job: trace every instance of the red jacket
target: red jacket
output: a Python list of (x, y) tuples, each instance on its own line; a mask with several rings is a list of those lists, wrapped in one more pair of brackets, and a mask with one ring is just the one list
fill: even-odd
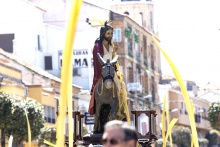
[(97, 53), (99, 53), (103, 58), (104, 52), (103, 45), (99, 43), (95, 43), (93, 50), (93, 59), (94, 69), (94, 73), (93, 82), (91, 90), (91, 97), (90, 101), (89, 108), (88, 112), (92, 115), (96, 114), (95, 113), (95, 102), (94, 93), (94, 89), (98, 81), (102, 76), (102, 67), (98, 60)]
[(94, 87), (98, 81), (102, 76), (102, 72), (100, 71), (102, 71), (102, 67), (99, 61), (98, 60), (97, 54), (98, 52), (101, 56), (102, 57), (104, 56), (104, 52), (103, 45), (98, 43), (95, 43), (93, 50), (93, 57), (94, 73), (93, 82), (91, 90), (91, 94), (93, 91)]

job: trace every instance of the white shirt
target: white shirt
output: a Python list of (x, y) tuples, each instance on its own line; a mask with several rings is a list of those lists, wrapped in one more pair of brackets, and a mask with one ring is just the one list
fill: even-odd
[[(103, 58), (106, 62), (107, 59), (110, 59), (111, 62), (112, 59), (113, 48), (110, 44), (109, 46), (109, 50), (108, 52), (104, 45), (103, 44), (104, 53)], [(114, 81), (119, 91), (121, 88), (121, 86), (120, 81), (118, 77), (116, 72), (115, 71)]]

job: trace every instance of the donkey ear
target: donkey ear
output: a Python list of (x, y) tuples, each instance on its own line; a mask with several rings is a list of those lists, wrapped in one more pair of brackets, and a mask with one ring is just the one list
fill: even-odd
[(102, 66), (106, 63), (105, 62), (104, 60), (98, 52), (97, 54), (98, 60)]
[(116, 63), (118, 59), (118, 55), (116, 55), (112, 60), (110, 63), (115, 64), (116, 64)]

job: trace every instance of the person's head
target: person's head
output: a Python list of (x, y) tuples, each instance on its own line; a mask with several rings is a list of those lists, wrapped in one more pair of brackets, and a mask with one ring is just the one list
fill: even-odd
[(138, 139), (136, 130), (135, 129), (135, 128), (126, 122), (121, 121), (117, 120), (115, 120), (108, 122), (105, 126), (105, 130), (102, 138), (102, 142), (104, 147), (135, 147)]
[(109, 24), (108, 26), (108, 21), (106, 21), (104, 25), (104, 27), (103, 25), (100, 29), (100, 33), (99, 40), (101, 44), (103, 41), (104, 40), (108, 42), (108, 44), (111, 44), (112, 39), (113, 35), (113, 29)]

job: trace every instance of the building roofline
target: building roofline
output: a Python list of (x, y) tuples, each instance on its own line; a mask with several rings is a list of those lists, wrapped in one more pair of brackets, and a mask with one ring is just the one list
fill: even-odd
[(46, 10), (41, 7), (40, 6), (35, 4), (35, 3), (25, 0), (22, 0), (23, 2), (28, 4), (43, 12), (46, 12)]
[[(5, 67), (11, 69), (20, 73), (22, 73), (22, 71), (18, 69), (12, 67), (4, 64), (0, 62), (0, 65)], [(0, 47), (0, 49), (1, 49), (1, 48)], [(1, 59), (0, 58), (0, 60), (1, 60)]]
[[(194, 99), (194, 100), (206, 102), (210, 103), (211, 102), (207, 100), (202, 98), (193, 96), (189, 96), (190, 99)], [(184, 97), (182, 92), (174, 89), (168, 89), (168, 91), (180, 94), (182, 97), (184, 102), (185, 102)]]
[(154, 5), (154, 1), (153, 0), (151, 1), (129, 1), (117, 2), (113, 2), (111, 6), (113, 6), (117, 5), (121, 6), (129, 4), (129, 5), (138, 4), (142, 5), (145, 4), (149, 4)]
[(42, 85), (36, 84), (32, 85), (25, 85), (28, 87), (42, 87)]
[[(48, 78), (57, 82), (61, 83), (61, 79), (53, 75), (46, 71), (45, 71), (39, 67), (38, 67), (34, 65), (32, 65), (25, 61), (21, 59), (20, 59), (14, 55), (10, 53), (6, 52), (2, 49), (0, 47), (0, 55), (6, 56), (5, 57), (10, 59), (23, 66), (27, 68), (33, 72), (44, 77)], [(83, 88), (77, 85), (73, 84), (71, 85), (77, 88), (81, 89)]]
[(87, 0), (83, 0), (84, 3), (89, 4), (93, 6), (95, 6), (102, 9), (106, 10), (110, 10), (108, 9), (103, 7), (95, 4), (93, 3), (88, 2)]
[(201, 97), (209, 93), (214, 93), (212, 94), (219, 95), (220, 97), (220, 94), (214, 91), (208, 90), (210, 91), (208, 91), (204, 93), (199, 96), (198, 97), (202, 99), (205, 99), (203, 98)]
[(127, 18), (134, 23), (144, 30), (148, 33), (153, 36), (159, 41), (160, 41), (158, 37), (150, 31), (144, 27), (139, 24), (135, 21), (128, 15), (117, 12), (116, 12), (112, 10), (109, 11), (112, 12), (118, 15), (119, 15), (123, 16)]

